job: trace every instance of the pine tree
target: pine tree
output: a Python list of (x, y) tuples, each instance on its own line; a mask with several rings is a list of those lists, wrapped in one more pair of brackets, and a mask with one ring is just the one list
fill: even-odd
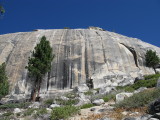
[(6, 66), (5, 63), (2, 63), (2, 65), (0, 65), (0, 98), (1, 98), (6, 95), (7, 95), (9, 91), (9, 87), (8, 78), (6, 74), (6, 69), (5, 71)]
[(149, 67), (153, 68), (156, 74), (156, 67), (160, 62), (160, 60), (157, 54), (156, 55), (156, 51), (148, 50), (147, 51), (145, 55), (146, 66)]
[[(39, 44), (37, 44), (32, 53), (32, 57), (29, 57), (28, 66), (25, 67), (27, 68), (29, 72), (29, 76), (33, 78), (34, 80), (35, 85), (34, 86), (33, 90), (31, 94), (31, 100), (35, 101), (36, 97), (36, 93), (38, 98), (39, 96), (40, 88), (42, 80), (45, 74), (51, 70), (51, 63), (54, 57), (53, 52), (52, 54), (52, 49), (50, 45), (49, 41), (47, 41), (45, 36), (44, 35), (41, 39)], [(38, 95), (37, 93), (38, 91)]]

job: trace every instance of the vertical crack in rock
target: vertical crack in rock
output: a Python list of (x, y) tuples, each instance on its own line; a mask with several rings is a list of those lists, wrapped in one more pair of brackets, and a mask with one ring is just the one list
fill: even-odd
[(93, 44), (91, 44), (92, 54), (92, 65), (95, 72), (96, 67), (95, 69), (95, 60), (94, 53)]
[(106, 64), (107, 60), (105, 55), (105, 51), (104, 46), (102, 41), (103, 41), (102, 37), (97, 31), (96, 34), (100, 37), (102, 44), (103, 55), (104, 57), (104, 61)]
[(137, 58), (137, 54), (135, 50), (134, 49), (134, 48), (128, 46), (123, 43), (119, 43), (121, 44), (127, 48), (132, 54), (133, 55), (136, 67), (138, 67), (139, 69)]
[(85, 34), (85, 41), (86, 39), (85, 44), (85, 68), (86, 80), (86, 84), (88, 82), (89, 74), (88, 61), (88, 56), (87, 49), (88, 51), (87, 46), (87, 38)]

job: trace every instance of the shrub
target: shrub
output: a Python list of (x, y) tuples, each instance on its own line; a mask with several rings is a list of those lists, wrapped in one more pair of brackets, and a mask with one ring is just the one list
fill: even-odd
[(23, 108), (29, 105), (31, 103), (14, 103), (16, 104), (12, 103), (10, 104), (8, 104), (0, 105), (0, 109), (4, 109), (17, 108)]
[(106, 103), (107, 102), (110, 100), (114, 100), (114, 102), (116, 98), (116, 94), (108, 94), (107, 96), (103, 97), (103, 99)]
[(135, 94), (132, 96), (128, 98), (127, 98), (121, 102), (116, 104), (115, 106), (118, 108), (134, 108), (143, 107), (145, 106), (154, 100), (160, 97), (160, 89), (155, 89), (153, 90), (146, 90), (146, 91)]
[(0, 99), (4, 96), (8, 94), (9, 90), (9, 86), (8, 79), (6, 73), (6, 67), (5, 63), (2, 63), (2, 65), (0, 65)]
[(54, 101), (54, 99), (47, 99), (49, 100), (45, 100), (44, 103), (46, 105), (51, 105)]
[(35, 108), (30, 108), (26, 110), (23, 114), (23, 116), (31, 116), (29, 115), (33, 114), (34, 110), (38, 110)]
[(9, 116), (14, 114), (11, 112), (6, 112), (8, 113), (4, 113), (3, 116)]
[(89, 104), (85, 104), (80, 107), (82, 109), (89, 108), (94, 106), (96, 106), (90, 103)]
[(78, 111), (79, 109), (74, 106), (66, 106), (62, 107), (59, 107), (53, 108), (51, 115), (51, 120), (54, 120), (65, 119), (74, 114), (78, 113)]
[(80, 101), (77, 99), (73, 99), (65, 100), (58, 98), (60, 99), (56, 99), (57, 103), (61, 105), (74, 105), (78, 103)]
[(87, 95), (93, 95), (93, 92), (92, 91), (88, 91), (83, 94)]

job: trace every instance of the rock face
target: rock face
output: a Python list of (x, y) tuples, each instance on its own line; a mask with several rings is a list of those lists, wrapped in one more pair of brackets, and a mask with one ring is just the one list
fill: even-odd
[(60, 89), (68, 89), (73, 88), (81, 84), (84, 84), (89, 81), (93, 81), (93, 88), (99, 88), (105, 86), (113, 86), (130, 84), (134, 82), (134, 78), (146, 74), (150, 74), (155, 72), (151, 69), (145, 67), (145, 63), (144, 56), (147, 50), (150, 49), (157, 51), (157, 54), (160, 55), (160, 48), (154, 46), (135, 38), (131, 38), (118, 34), (111, 32), (92, 29), (56, 29), (52, 30), (38, 30), (31, 32), (23, 32), (10, 34), (0, 35), (0, 63), (6, 62), (7, 66), (7, 72), (9, 79), (10, 85), (11, 85), (10, 89), (12, 94), (30, 94), (33, 84), (32, 79), (28, 77), (26, 68), (28, 61), (28, 57), (31, 56), (31, 52), (39, 41), (41, 37), (45, 35), (48, 41), (50, 41), (55, 57), (52, 63), (52, 67), (51, 72), (44, 77), (41, 89), (41, 94), (49, 93), (55, 90)]

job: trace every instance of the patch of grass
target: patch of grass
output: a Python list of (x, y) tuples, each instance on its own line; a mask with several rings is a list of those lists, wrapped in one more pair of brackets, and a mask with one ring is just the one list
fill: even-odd
[(93, 95), (93, 92), (89, 90), (90, 91), (88, 91), (83, 94), (88, 95)]
[(96, 105), (89, 103), (89, 104), (85, 104), (80, 107), (80, 109), (83, 109), (90, 108)]
[(23, 116), (31, 116), (29, 115), (33, 114), (34, 110), (38, 110), (35, 108), (30, 108), (26, 110), (23, 114)]
[(78, 96), (75, 92), (69, 92), (71, 93), (67, 93), (65, 96), (68, 98), (73, 99)]
[(74, 106), (65, 106), (63, 107), (59, 107), (53, 108), (51, 115), (51, 120), (52, 120), (67, 119), (68, 117), (77, 113), (78, 113), (79, 109)]
[(47, 105), (51, 105), (54, 101), (54, 99), (48, 99), (44, 101), (44, 104)]
[(5, 109), (18, 108), (23, 108), (29, 105), (31, 103), (10, 103), (12, 104), (8, 104), (0, 105), (0, 109)]
[(73, 99), (65, 100), (58, 98), (60, 99), (56, 99), (57, 103), (61, 105), (74, 105), (78, 103), (80, 101), (77, 99)]
[(34, 118), (40, 117), (41, 116), (45, 114), (47, 114), (47, 112), (46, 108), (40, 108), (42, 109), (37, 109), (37, 111), (35, 115), (34, 114)]
[(116, 94), (109, 94), (105, 96), (104, 95), (103, 99), (106, 103), (107, 102), (111, 100), (114, 100), (114, 102), (116, 98)]
[(135, 94), (132, 96), (128, 98), (127, 98), (121, 102), (116, 104), (115, 106), (118, 108), (130, 108), (128, 109), (133, 108), (143, 107), (146, 106), (154, 100), (160, 97), (160, 89), (156, 89), (152, 90), (146, 90), (146, 91)]
[(4, 113), (3, 116), (10, 116), (14, 114), (11, 112), (6, 112), (8, 113)]
[(160, 74), (153, 74), (155, 75), (150, 75), (144, 76), (145, 80), (154, 79), (158, 79), (160, 76)]

